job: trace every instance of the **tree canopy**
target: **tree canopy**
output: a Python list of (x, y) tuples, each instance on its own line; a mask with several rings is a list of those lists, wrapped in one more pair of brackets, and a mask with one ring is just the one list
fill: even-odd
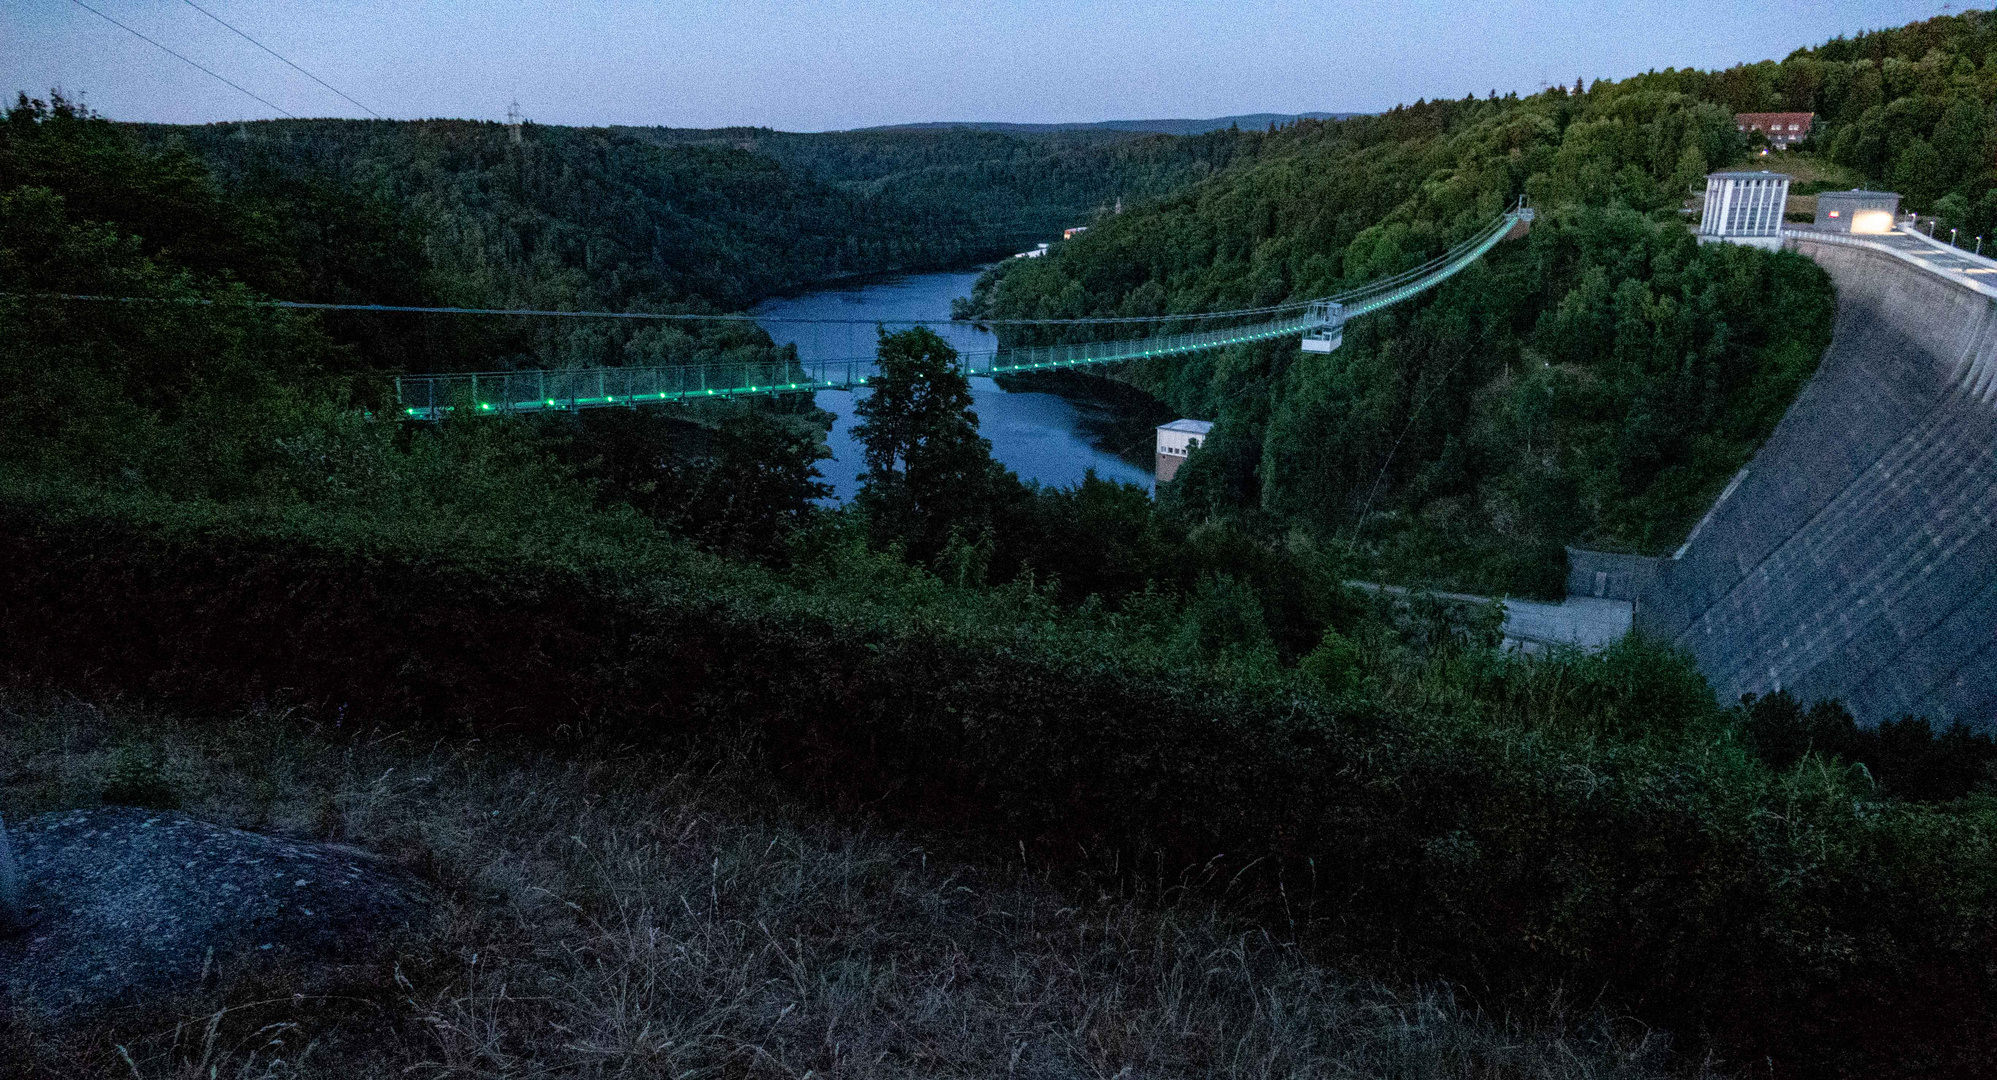
[[(1167, 491), (1193, 517), (1249, 513), (1361, 551), (1366, 574), (1475, 591), (1558, 595), (1567, 543), (1649, 552), (1668, 551), (1775, 424), (1828, 341), (1832, 307), (1828, 279), (1799, 256), (1695, 245), (1680, 210), (1707, 170), (1736, 161), (1747, 149), (1726, 106), (1647, 76), (1574, 92), (1417, 103), (1377, 117), (1295, 124), (1266, 137), (1258, 155), (1217, 177), (1114, 218), (1039, 259), (1003, 263), (977, 284), (973, 314), (1038, 318), (1159, 315), (1252, 307), (1318, 297), (1414, 266), (1474, 232), (1521, 195), (1540, 210), (1530, 238), (1507, 243), (1432, 294), (1351, 323), (1338, 353), (1300, 355), (1288, 341), (1130, 365), (1118, 374), (1218, 428)], [(1081, 336), (1065, 328), (1007, 332), (1013, 341)]]
[(959, 543), (974, 542), (990, 530), (994, 507), (1003, 494), (1019, 490), (1018, 480), (992, 459), (990, 441), (980, 436), (969, 383), (954, 349), (931, 329), (917, 327), (894, 333), (880, 333), (876, 374), (868, 379), (867, 393), (854, 407), (860, 419), (852, 434), (864, 447), (866, 468), (858, 504), (871, 520), (877, 538), (906, 545), (912, 556), (924, 563), (940, 554), (954, 532)]

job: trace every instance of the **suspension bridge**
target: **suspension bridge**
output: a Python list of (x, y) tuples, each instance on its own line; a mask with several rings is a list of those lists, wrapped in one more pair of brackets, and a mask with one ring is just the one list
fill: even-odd
[[(1522, 203), (1494, 219), (1468, 239), (1420, 266), (1330, 297), (1273, 306), (1185, 315), (1094, 319), (980, 320), (986, 325), (1127, 325), (1220, 322), (1227, 326), (1078, 343), (1008, 347), (961, 356), (967, 375), (992, 376), (1186, 355), (1236, 345), (1298, 336), (1305, 352), (1330, 352), (1339, 347), (1346, 322), (1429, 291), (1476, 262), (1506, 237), (1522, 234), (1535, 215)], [(525, 413), (678, 403), (695, 400), (853, 389), (866, 386), (875, 373), (873, 357), (807, 361), (794, 360), (406, 375), (396, 378), (397, 403), (405, 419), (440, 420), (456, 413)], [(522, 311), (503, 314), (573, 316), (583, 313)], [(647, 317), (642, 315), (605, 313), (605, 317)], [(305, 308), (354, 306), (293, 304)], [(419, 310), (370, 306), (366, 310)], [(467, 314), (500, 314), (462, 309)]]

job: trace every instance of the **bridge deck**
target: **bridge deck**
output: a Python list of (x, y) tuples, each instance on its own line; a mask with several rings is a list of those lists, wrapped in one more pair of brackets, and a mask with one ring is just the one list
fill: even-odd
[[(873, 373), (871, 361), (850, 359), (815, 363), (783, 362), (409, 375), (396, 378), (397, 400), (406, 418), (436, 420), (459, 411), (522, 413), (669, 403), (711, 398), (840, 390), (866, 385)], [(963, 358), (967, 374), (986, 376), (1175, 356), (1339, 328), (1346, 321), (1408, 299), (1441, 284), (1474, 263), (1534, 215), (1522, 207), (1506, 213), (1464, 243), (1425, 265), (1328, 299), (1246, 311), (1183, 316), (1184, 320), (1213, 321), (1255, 315), (1255, 321), (1214, 329), (1095, 342), (1009, 348)]]

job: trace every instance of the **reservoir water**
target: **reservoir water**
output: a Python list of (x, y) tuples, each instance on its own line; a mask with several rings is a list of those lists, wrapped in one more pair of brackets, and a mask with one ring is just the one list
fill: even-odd
[[(1009, 392), (987, 377), (971, 380), (980, 433), (992, 442), (994, 457), (1025, 480), (1053, 488), (1074, 484), (1092, 467), (1100, 477), (1154, 487), (1148, 424), (1159, 422), (1151, 416), (1133, 416), (1130, 409), (1038, 392)], [(979, 270), (904, 276), (765, 301), (754, 312), (767, 320), (812, 318), (867, 320), (844, 325), (763, 322), (764, 328), (778, 344), (795, 344), (802, 362), (873, 356), (877, 331), (869, 322), (948, 317), (952, 298), (968, 296)], [(818, 392), (815, 403), (837, 417), (827, 439), (834, 458), (818, 465), (839, 500), (851, 498), (858, 490), (857, 474), (865, 468), (860, 447), (851, 438), (854, 405), (868, 390)], [(996, 346), (992, 333), (964, 323), (931, 326), (961, 353), (991, 352)]]

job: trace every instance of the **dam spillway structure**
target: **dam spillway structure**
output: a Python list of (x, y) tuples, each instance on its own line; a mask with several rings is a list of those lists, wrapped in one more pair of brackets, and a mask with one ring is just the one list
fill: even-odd
[(1701, 243), (1725, 242), (1776, 250), (1782, 246), (1783, 222), (1791, 176), (1767, 171), (1728, 171), (1709, 174), (1698, 237)]
[(1829, 273), (1839, 297), (1834, 337), (1817, 370), (1770, 437), (1639, 598), (1636, 628), (1690, 652), (1722, 701), (1786, 689), (1803, 701), (1838, 698), (1866, 725), (1910, 715), (1997, 729), (1997, 263), (1903, 229), (1875, 235), (1782, 226), (1780, 246), (1812, 258)]

